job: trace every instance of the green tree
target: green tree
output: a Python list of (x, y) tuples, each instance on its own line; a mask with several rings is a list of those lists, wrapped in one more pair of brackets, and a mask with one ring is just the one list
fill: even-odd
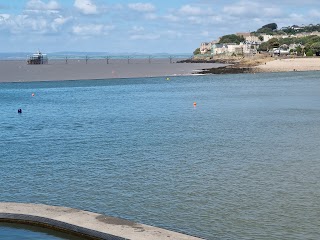
[(258, 38), (261, 42), (262, 41), (264, 40), (263, 36), (260, 35)]
[(297, 55), (299, 56), (303, 55), (303, 50), (301, 46), (298, 46), (296, 49)]
[(313, 53), (320, 52), (320, 42), (316, 42), (312, 44), (311, 44), (310, 48)]
[(257, 30), (257, 33), (264, 33), (268, 35), (273, 35), (273, 30), (269, 28), (261, 28)]
[(197, 55), (201, 53), (200, 50), (200, 48), (198, 48), (192, 53), (195, 55)]
[(271, 23), (267, 24), (261, 27), (264, 28), (268, 28), (272, 30), (276, 30), (277, 28), (277, 24), (275, 23)]
[(313, 56), (313, 51), (310, 49), (306, 54), (306, 56)]
[(225, 35), (221, 37), (219, 43), (234, 43), (239, 44), (241, 42), (245, 41), (245, 40), (243, 36), (239, 36), (234, 34), (229, 34), (231, 35)]
[(257, 50), (262, 51), (268, 51), (269, 49), (269, 44), (267, 42), (263, 42), (263, 43), (259, 45), (259, 49)]
[(275, 38), (273, 38), (269, 40), (268, 43), (270, 49), (274, 48), (278, 48), (280, 46), (279, 39)]
[(272, 35), (274, 32), (275, 31), (277, 30), (277, 24), (275, 23), (270, 23), (268, 24), (267, 24), (263, 26), (257, 30), (257, 33), (264, 33), (270, 35)]

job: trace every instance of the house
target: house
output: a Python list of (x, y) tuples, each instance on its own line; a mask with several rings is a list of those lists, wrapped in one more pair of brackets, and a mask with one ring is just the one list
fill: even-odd
[(212, 45), (215, 41), (211, 41), (213, 42), (202, 42), (200, 46), (200, 52), (201, 54), (205, 54), (211, 51)]
[(232, 43), (228, 43), (226, 44), (213, 44), (211, 50), (211, 55), (227, 55), (238, 54), (242, 54), (243, 52), (242, 46), (238, 44)]
[(229, 55), (236, 54), (236, 55), (244, 53), (243, 52), (243, 48), (241, 44), (240, 44), (231, 43), (227, 44), (228, 53)]
[(211, 48), (211, 55), (215, 55), (226, 54), (228, 50), (228, 48), (226, 44), (213, 44)]
[(253, 42), (247, 41), (243, 43), (242, 42), (243, 54), (256, 54), (257, 52), (257, 50), (260, 44), (259, 42)]
[(261, 35), (263, 38), (262, 42), (266, 42), (275, 37), (273, 35), (263, 34)]

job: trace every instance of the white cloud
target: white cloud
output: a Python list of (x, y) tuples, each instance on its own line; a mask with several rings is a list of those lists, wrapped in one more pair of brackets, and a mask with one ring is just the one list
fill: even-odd
[(182, 6), (179, 10), (179, 13), (189, 15), (199, 15), (203, 14), (203, 10), (200, 9), (202, 8), (192, 6), (190, 5), (186, 5)]
[(171, 30), (168, 30), (163, 33), (163, 35), (167, 37), (176, 38), (181, 38), (183, 36), (181, 32), (179, 32)]
[(207, 31), (202, 31), (201, 34), (202, 36), (207, 37), (209, 36), (209, 32)]
[(163, 18), (167, 20), (172, 22), (176, 22), (180, 21), (180, 17), (176, 17), (178, 16), (171, 14), (167, 14), (169, 15), (165, 15)]
[(75, 0), (74, 5), (74, 7), (80, 11), (82, 13), (87, 15), (94, 14), (98, 14), (97, 6), (90, 0)]
[(156, 14), (152, 13), (147, 13), (146, 15), (145, 13), (145, 18), (148, 20), (154, 20), (158, 18), (158, 16)]
[(27, 31), (39, 34), (48, 32), (48, 22), (46, 18), (40, 17), (35, 18), (33, 17), (31, 18), (27, 15), (19, 15), (17, 16), (9, 19), (7, 27), (13, 33), (18, 33), (27, 32)]
[(56, 18), (54, 18), (52, 23), (51, 26), (54, 31), (58, 31), (58, 29), (70, 20), (73, 18), (71, 17), (66, 17), (60, 16)]
[(40, 15), (35, 16), (33, 15), (28, 15), (26, 14), (18, 15), (0, 14), (0, 25), (1, 29), (4, 29), (13, 34), (22, 34), (26, 33), (39, 34), (55, 33), (67, 22), (72, 18), (70, 17), (57, 16), (53, 18), (50, 18), (46, 16)]
[(57, 1), (52, 0), (47, 3), (44, 2), (40, 0), (31, 0), (27, 2), (26, 6), (26, 10), (29, 11), (56, 11), (60, 10), (60, 7)]
[[(224, 6), (223, 11), (226, 14), (230, 16), (239, 17), (244, 17), (245, 19), (259, 17), (278, 17), (283, 16), (283, 13), (282, 8), (271, 3), (270, 3), (267, 8), (265, 5), (258, 2), (253, 2), (243, 1), (238, 3)], [(256, 9), (260, 9), (257, 12)]]
[(199, 17), (191, 16), (187, 18), (192, 24), (200, 24), (204, 22), (203, 18)]
[(110, 32), (109, 31), (114, 29), (115, 27), (112, 25), (94, 24), (88, 24), (84, 25), (79, 25), (75, 26), (72, 28), (72, 32), (77, 35), (87, 36), (106, 35)]
[(155, 6), (153, 4), (149, 3), (131, 3), (133, 4), (128, 4), (128, 7), (133, 10), (141, 12), (150, 12), (155, 11)]
[(241, 3), (241, 4), (225, 6), (223, 9), (223, 12), (226, 14), (233, 16), (239, 16), (237, 17), (246, 16), (258, 16), (262, 13), (259, 11), (253, 11), (253, 9), (257, 9), (255, 5), (252, 9), (251, 6), (249, 9), (247, 5)]
[(144, 27), (140, 26), (133, 26), (131, 31), (130, 32), (134, 33), (143, 32), (145, 30)]
[(155, 40), (160, 38), (160, 35), (156, 34), (134, 34), (136, 35), (131, 35), (130, 38), (132, 40)]
[(8, 14), (0, 14), (0, 23), (3, 22), (7, 21), (10, 17), (10, 15)]
[(310, 16), (315, 18), (319, 18), (320, 16), (320, 12), (318, 10), (312, 9), (314, 10), (310, 10), (309, 13)]
[(267, 17), (279, 17), (283, 15), (283, 13), (282, 9), (281, 9), (278, 7), (266, 7), (268, 8), (264, 8), (263, 11), (263, 15)]

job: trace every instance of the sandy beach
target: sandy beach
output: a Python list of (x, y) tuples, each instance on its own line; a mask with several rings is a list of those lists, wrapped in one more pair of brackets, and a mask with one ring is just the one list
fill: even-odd
[(320, 58), (291, 58), (289, 59), (279, 59), (272, 61), (267, 62), (263, 64), (253, 67), (253, 70), (257, 72), (280, 72), (301, 71), (319, 71), (320, 69)]
[(169, 59), (152, 59), (151, 64), (145, 59), (130, 59), (129, 64), (127, 59), (118, 60), (112, 59), (108, 65), (106, 60), (96, 60), (90, 59), (86, 64), (86, 60), (68, 60), (67, 64), (65, 60), (49, 60), (49, 64), (39, 65), (27, 65), (25, 61), (0, 61), (0, 82), (19, 82), (42, 81), (74, 80), (93, 79), (129, 78), (135, 78), (140, 77), (181, 76), (194, 74), (203, 69), (225, 66), (225, 64), (213, 63), (170, 63)]

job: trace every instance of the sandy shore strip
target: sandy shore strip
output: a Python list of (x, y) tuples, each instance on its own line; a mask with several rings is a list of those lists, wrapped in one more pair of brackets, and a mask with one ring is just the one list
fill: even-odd
[(39, 65), (27, 65), (26, 61), (0, 61), (0, 82), (19, 82), (42, 81), (74, 80), (97, 79), (126, 78), (153, 77), (158, 77), (181, 76), (194, 74), (203, 69), (215, 68), (216, 67), (225, 66), (225, 64), (213, 63), (170, 63), (168, 59), (155, 59), (149, 64), (147, 60), (131, 59), (129, 64), (127, 60), (111, 60), (108, 65), (106, 60), (96, 60), (90, 59), (86, 64), (86, 60), (68, 60), (68, 63), (64, 60), (49, 60), (49, 64)]
[(253, 67), (253, 71), (256, 72), (280, 72), (301, 71), (319, 71), (320, 69), (320, 58), (291, 58), (289, 59), (279, 59), (272, 61), (267, 62), (264, 64)]

